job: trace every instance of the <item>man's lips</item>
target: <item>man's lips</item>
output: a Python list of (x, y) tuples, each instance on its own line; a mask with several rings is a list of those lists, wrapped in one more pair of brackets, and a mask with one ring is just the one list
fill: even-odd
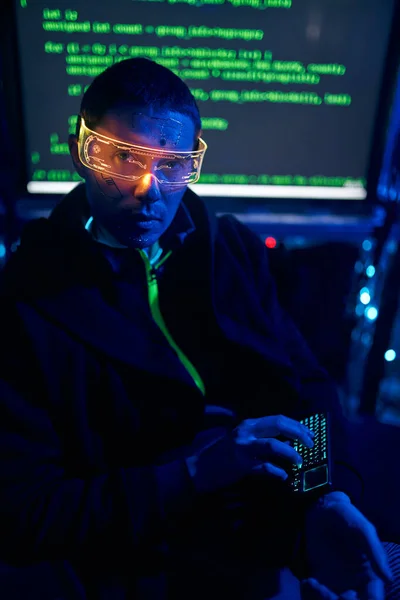
[(135, 220), (139, 222), (152, 221), (157, 221), (161, 220), (159, 216), (155, 214), (144, 213), (140, 212), (130, 211), (126, 211), (127, 215), (131, 217)]
[(133, 216), (135, 219), (136, 220), (140, 222), (153, 221), (158, 221), (159, 219), (158, 217), (151, 215), (138, 214), (134, 214)]
[(129, 218), (126, 222), (127, 226), (130, 221), (131, 226), (141, 228), (139, 229), (148, 230), (153, 229), (153, 227), (156, 227), (160, 220), (157, 216), (141, 213), (130, 213)]

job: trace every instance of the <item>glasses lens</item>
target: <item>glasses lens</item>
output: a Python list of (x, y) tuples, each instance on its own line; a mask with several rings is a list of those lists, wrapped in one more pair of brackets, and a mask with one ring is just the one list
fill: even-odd
[(112, 153), (111, 160), (111, 165), (113, 172), (125, 177), (130, 177), (135, 179), (144, 175), (147, 169), (145, 157), (143, 157), (133, 152), (129, 149), (117, 149)]
[(165, 181), (169, 183), (189, 183), (193, 180), (197, 170), (196, 164), (199, 162), (191, 156), (183, 158), (182, 157), (158, 160), (155, 172), (156, 177), (161, 181)]
[(135, 179), (142, 176), (145, 172), (146, 168), (146, 164), (142, 157), (136, 155), (128, 148), (120, 147), (96, 137), (92, 135), (87, 138), (84, 150), (87, 165), (95, 169), (103, 170), (109, 173)]

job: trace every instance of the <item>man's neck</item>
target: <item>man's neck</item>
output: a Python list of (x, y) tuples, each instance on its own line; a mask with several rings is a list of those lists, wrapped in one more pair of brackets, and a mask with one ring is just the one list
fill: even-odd
[(161, 256), (162, 252), (160, 245), (158, 241), (156, 241), (153, 245), (147, 248), (143, 248), (143, 250), (147, 255), (149, 259), (150, 263), (156, 262), (160, 256)]

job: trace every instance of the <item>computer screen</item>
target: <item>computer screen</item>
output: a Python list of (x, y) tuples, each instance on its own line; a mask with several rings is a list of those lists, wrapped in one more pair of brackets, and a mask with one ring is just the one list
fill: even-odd
[(68, 134), (74, 133), (81, 97), (94, 77), (112, 64), (130, 57), (147, 57), (169, 68), (187, 83), (198, 103), (202, 118), (203, 136), (208, 145), (201, 178), (194, 188), (202, 196), (227, 197), (350, 200), (364, 201), (368, 193), (368, 173), (394, 11), (395, 0), (100, 0), (20, 0), (15, 4), (28, 179), (27, 190), (31, 193), (66, 193), (81, 179), (74, 171), (68, 150)]

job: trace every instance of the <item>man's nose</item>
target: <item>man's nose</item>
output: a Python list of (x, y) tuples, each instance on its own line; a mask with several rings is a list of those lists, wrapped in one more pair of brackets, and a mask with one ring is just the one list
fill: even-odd
[(148, 201), (153, 202), (157, 201), (160, 197), (160, 193), (159, 184), (156, 178), (151, 173), (147, 173), (136, 182), (134, 187), (133, 192), (134, 197), (140, 200), (144, 200)]

